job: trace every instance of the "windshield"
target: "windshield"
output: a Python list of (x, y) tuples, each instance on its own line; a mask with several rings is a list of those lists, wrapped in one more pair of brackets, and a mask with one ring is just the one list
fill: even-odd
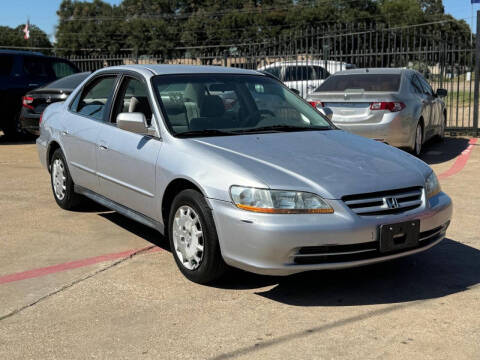
[(152, 80), (157, 99), (165, 116), (168, 127), (174, 135), (182, 137), (232, 135), (247, 133), (322, 130), (333, 129), (331, 123), (312, 107), (298, 97), (277, 81), (268, 77), (259, 75), (207, 74), (158, 75)]
[(329, 78), (314, 91), (318, 92), (343, 92), (350, 89), (363, 90), (366, 92), (396, 92), (399, 90), (401, 77), (400, 74), (351, 74), (345, 75), (334, 75)]

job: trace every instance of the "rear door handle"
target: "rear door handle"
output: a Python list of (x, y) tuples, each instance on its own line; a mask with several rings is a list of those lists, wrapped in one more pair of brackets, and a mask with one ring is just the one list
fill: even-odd
[(99, 145), (99, 149), (104, 150), (108, 150), (108, 147), (105, 145)]

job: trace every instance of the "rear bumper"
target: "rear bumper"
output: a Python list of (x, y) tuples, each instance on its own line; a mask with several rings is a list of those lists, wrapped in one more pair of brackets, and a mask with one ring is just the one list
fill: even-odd
[(401, 112), (393, 113), (384, 114), (381, 122), (375, 123), (367, 123), (357, 122), (353, 123), (343, 122), (335, 122), (335, 118), (333, 118), (334, 124), (341, 129), (364, 137), (381, 141), (396, 147), (411, 147), (413, 143), (413, 136), (416, 125), (408, 115)]
[[(256, 273), (271, 275), (287, 275), (310, 270), (339, 269), (376, 263), (424, 251), (440, 242), (444, 238), (452, 213), (452, 204), (450, 198), (443, 192), (430, 199), (429, 203), (413, 211), (393, 215), (360, 217), (344, 206), (342, 201), (329, 201), (336, 213), (331, 214), (312, 214), (286, 215), (258, 214), (240, 210), (231, 203), (210, 199), (223, 257), (229, 265)], [(378, 230), (380, 225), (397, 223), (420, 219), (421, 238), (429, 237), (416, 248), (412, 248), (396, 253), (383, 254), (378, 252), (379, 240)], [(335, 248), (346, 246), (350, 248), (374, 248), (368, 256), (338, 257), (336, 258), (312, 255), (306, 263), (307, 256), (301, 256), (303, 250), (307, 248), (307, 253), (313, 249), (330, 247)]]
[(48, 168), (47, 165), (47, 142), (40, 137), (39, 136), (36, 141), (38, 156), (39, 154), (39, 159), (41, 163), (44, 168)]
[(20, 121), (20, 125), (22, 129), (27, 131), (38, 136), (39, 134), (39, 125), (40, 115), (34, 114), (24, 114), (22, 110), (22, 112), (19, 121)]

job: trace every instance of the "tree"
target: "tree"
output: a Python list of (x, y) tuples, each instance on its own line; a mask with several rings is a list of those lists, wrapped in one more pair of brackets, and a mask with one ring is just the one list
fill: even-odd
[(51, 48), (52, 46), (48, 38), (47, 34), (34, 24), (30, 24), (29, 28), (30, 32), (30, 39), (25, 41), (23, 30), (26, 24), (22, 24), (17, 26), (16, 28), (12, 28), (5, 26), (0, 26), (0, 45), (10, 47), (30, 47)]

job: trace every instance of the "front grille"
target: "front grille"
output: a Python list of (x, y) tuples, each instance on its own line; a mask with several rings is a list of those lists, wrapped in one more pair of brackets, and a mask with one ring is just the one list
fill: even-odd
[(422, 187), (411, 187), (409, 188), (362, 194), (350, 195), (342, 197), (342, 199), (349, 208), (358, 215), (363, 216), (383, 215), (400, 213), (417, 208), (422, 204)]
[(298, 250), (293, 259), (295, 264), (328, 264), (363, 260), (372, 259), (378, 257), (390, 255), (425, 247), (436, 241), (445, 235), (449, 222), (431, 230), (425, 231), (420, 233), (418, 247), (403, 249), (397, 252), (381, 253), (379, 249), (379, 241), (368, 242), (364, 243), (343, 245), (331, 245), (319, 246), (303, 247)]

